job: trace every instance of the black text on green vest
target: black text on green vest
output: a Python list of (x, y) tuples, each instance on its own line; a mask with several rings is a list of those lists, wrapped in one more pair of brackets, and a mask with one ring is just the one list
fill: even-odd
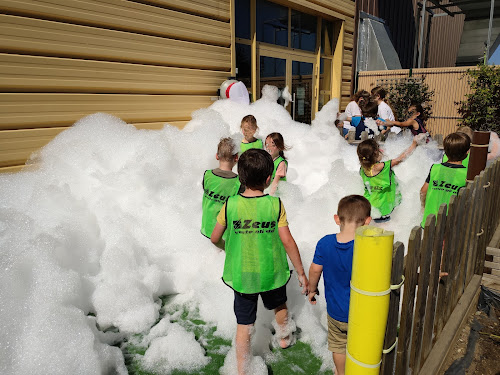
[(211, 170), (207, 170), (204, 175), (203, 182), (203, 187), (204, 191), (202, 203), (202, 219), (201, 232), (205, 237), (210, 237), (215, 226), (216, 222), (216, 218), (223, 205), (229, 197), (237, 194), (240, 187), (240, 182), (238, 176), (231, 178), (226, 178), (215, 175)]
[(424, 227), (426, 219), (429, 214), (437, 215), (440, 205), (444, 203), (448, 204), (452, 195), (457, 195), (460, 188), (466, 186), (466, 182), (467, 168), (462, 167), (456, 168), (452, 168), (439, 164), (434, 164), (431, 168), (429, 185), (426, 196), (423, 219), (420, 226)]
[(368, 199), (373, 208), (377, 208), (380, 212), (381, 216), (389, 215), (401, 201), (401, 195), (398, 188), (398, 184), (395, 178), (395, 175), (391, 167), (391, 160), (384, 162), (384, 168), (376, 175), (369, 178), (361, 167), (360, 174), (364, 184), (364, 197)]
[(279, 198), (266, 195), (259, 197), (248, 198), (239, 195), (229, 198), (226, 204), (227, 236), (225, 247), (226, 254), (223, 277), (223, 281), (237, 292), (249, 294), (273, 290), (286, 284), (290, 276), (286, 253), (278, 233), (278, 224), (281, 204)]
[[(283, 160), (287, 169), (288, 163), (283, 157), (279, 156), (272, 162), (274, 163), (274, 167), (272, 175), (271, 182), (274, 181), (274, 180), (278, 166)], [(280, 181), (286, 181), (286, 176), (280, 178)]]
[(242, 153), (247, 150), (250, 149), (263, 149), (263, 143), (261, 139), (257, 139), (253, 142), (247, 143), (241, 142), (240, 147), (240, 152)]

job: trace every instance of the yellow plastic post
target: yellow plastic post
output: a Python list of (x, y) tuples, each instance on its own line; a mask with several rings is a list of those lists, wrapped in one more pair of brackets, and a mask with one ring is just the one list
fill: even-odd
[(346, 360), (346, 375), (366, 375), (379, 374), (389, 306), (391, 273), (394, 233), (380, 228), (369, 226), (362, 226), (356, 230), (354, 247), (348, 327), (348, 332)]

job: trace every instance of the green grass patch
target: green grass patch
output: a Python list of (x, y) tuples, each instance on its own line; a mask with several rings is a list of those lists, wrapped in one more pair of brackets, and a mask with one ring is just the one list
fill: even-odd
[[(204, 349), (210, 361), (205, 367), (194, 372), (189, 372), (174, 370), (171, 375), (179, 375), (204, 374), (208, 375), (219, 374), (219, 369), (223, 366), (225, 357), (231, 346), (231, 340), (227, 340), (215, 335), (217, 327), (202, 320), (197, 310), (191, 309), (187, 306), (173, 303), (172, 296), (161, 297), (162, 305), (161, 313), (157, 323), (167, 314), (171, 316), (171, 322), (177, 323), (189, 332), (193, 333), (196, 339)], [(299, 341), (292, 347), (285, 350), (275, 350), (266, 359), (269, 374), (279, 375), (300, 374), (331, 374), (331, 370), (327, 371), (320, 371), (321, 363), (320, 359), (313, 355), (311, 348), (308, 344)], [(130, 375), (157, 375), (156, 373), (144, 369), (141, 364), (141, 360), (148, 348), (139, 344), (144, 335), (140, 334), (132, 336), (120, 345), (125, 358), (125, 363)]]

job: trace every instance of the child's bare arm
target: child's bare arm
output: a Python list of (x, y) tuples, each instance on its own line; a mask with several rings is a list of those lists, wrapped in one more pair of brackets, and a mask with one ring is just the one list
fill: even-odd
[(409, 119), (403, 122), (398, 121), (384, 120), (387, 121), (383, 124), (389, 126), (410, 127), (415, 127), (415, 124), (418, 128), (418, 123), (413, 119)]
[(417, 146), (417, 140), (415, 139), (413, 139), (411, 146), (400, 155), (396, 158), (391, 161), (391, 167), (393, 167), (399, 164), (404, 160), (414, 151)]
[(215, 227), (211, 235), (211, 242), (223, 250), (224, 250), (224, 241), (222, 240), (222, 236), (226, 228), (217, 222)]
[(425, 207), (426, 196), (428, 189), (429, 183), (427, 182), (425, 182), (421, 188), (420, 191), (420, 198), (422, 206), (423, 207)]
[(310, 303), (314, 305), (316, 304), (315, 295), (319, 293), (317, 289), (320, 278), (322, 273), (323, 267), (322, 265), (317, 265), (319, 264), (312, 263), (309, 270), (309, 291), (308, 298)]
[(308, 280), (305, 274), (300, 255), (299, 250), (293, 237), (292, 236), (288, 226), (278, 227), (279, 236), (284, 246), (285, 250), (293, 265), (297, 273), (299, 281), (299, 285), (303, 287), (302, 294), (308, 293)]
[(286, 176), (286, 167), (285, 162), (282, 161), (278, 166), (275, 176), (274, 180), (272, 182), (270, 192), (271, 195), (275, 195), (274, 194), (277, 188), (279, 182), (281, 178)]

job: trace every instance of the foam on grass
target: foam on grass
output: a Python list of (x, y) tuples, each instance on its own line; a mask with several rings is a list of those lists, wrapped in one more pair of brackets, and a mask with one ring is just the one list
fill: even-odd
[[(339, 102), (332, 101), (323, 107), (311, 126), (294, 122), (286, 110), (275, 102), (276, 88), (265, 87), (263, 98), (250, 105), (221, 100), (206, 108), (195, 111), (192, 119), (183, 131), (168, 125), (160, 131), (139, 130), (110, 115), (96, 114), (83, 118), (34, 155), (30, 162), (33, 166), (20, 173), (0, 175), (0, 325), (0, 372), (8, 374), (52, 373), (59, 374), (126, 373), (123, 353), (114, 344), (137, 333), (147, 334), (160, 318), (161, 304), (159, 296), (177, 294), (177, 302), (197, 309), (204, 322), (217, 327), (213, 334), (232, 341), (236, 325), (233, 310), (233, 292), (220, 281), (225, 257), (200, 232), (203, 171), (218, 166), (214, 156), (220, 138), (226, 136), (239, 137), (240, 119), (249, 113), (257, 117), (260, 139), (275, 131), (280, 132), (291, 149), (285, 153), (289, 163), (288, 182), (280, 182), (279, 193), (287, 211), (291, 231), (299, 246), (305, 268), (309, 268), (317, 241), (324, 235), (338, 231), (333, 219), (339, 201), (344, 195), (364, 193), (355, 148), (346, 143), (333, 125)], [(395, 168), (404, 200), (383, 228), (394, 231), (396, 240), (406, 241), (413, 226), (418, 225), (421, 219), (419, 192), (432, 163), (441, 159), (437, 145), (432, 142), (419, 148), (404, 162)], [(206, 360), (200, 340), (171, 322), (162, 334), (151, 340), (145, 356), (146, 365), (165, 373), (175, 368), (187, 369)], [(331, 357), (326, 347), (326, 306), (322, 292), (316, 306), (309, 306), (293, 274), (287, 288), (290, 314), (300, 332), (299, 342), (310, 345), (314, 354), (323, 360), (323, 369), (332, 367)], [(271, 352), (269, 345), (274, 315), (260, 304), (253, 347), (255, 373), (263, 370)], [(385, 143), (383, 149), (387, 158), (396, 157), (412, 143), (409, 135)], [(231, 348), (222, 371), (235, 371)]]

